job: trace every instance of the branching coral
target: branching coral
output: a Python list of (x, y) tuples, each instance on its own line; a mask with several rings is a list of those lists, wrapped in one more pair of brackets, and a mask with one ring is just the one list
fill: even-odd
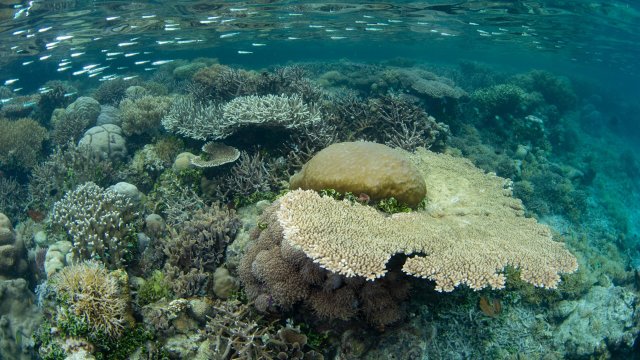
[(164, 252), (167, 256), (167, 261), (165, 265), (165, 271), (176, 295), (182, 297), (206, 294), (212, 273), (223, 259), (227, 244), (233, 241), (239, 229), (240, 222), (233, 210), (229, 210), (216, 204), (196, 213), (191, 220), (183, 223), (179, 231), (173, 231), (170, 238), (164, 244)]
[(120, 268), (129, 260), (130, 242), (136, 229), (140, 224), (134, 204), (125, 196), (109, 189), (105, 190), (93, 183), (88, 182), (67, 193), (64, 198), (54, 204), (51, 213), (51, 221), (54, 226), (64, 229), (73, 242), (73, 251), (75, 256), (80, 259), (93, 259), (100, 260), (111, 268)]
[(122, 273), (119, 277), (104, 268), (101, 264), (93, 262), (86, 262), (66, 267), (54, 276), (48, 286), (52, 287), (58, 302), (58, 307), (53, 320), (62, 327), (64, 324), (81, 323), (88, 327), (89, 332), (102, 333), (110, 337), (116, 338), (122, 336), (128, 324), (128, 293), (126, 281), (121, 280)]
[(203, 103), (198, 101), (192, 96), (182, 96), (174, 99), (173, 103), (168, 113), (161, 121), (164, 128), (171, 132), (197, 140), (206, 140), (212, 137), (217, 131), (218, 123), (222, 117), (222, 105), (215, 103)]
[(8, 166), (20, 169), (29, 169), (36, 165), (41, 153), (43, 143), (48, 137), (47, 131), (35, 121), (27, 118), (11, 121), (6, 119), (0, 118), (0, 166)]
[(120, 106), (122, 122), (122, 130), (126, 136), (158, 132), (162, 119), (169, 111), (171, 104), (171, 98), (164, 96), (138, 96), (130, 99), (128, 98), (121, 101)]
[(252, 237), (254, 241), (240, 262), (239, 275), (249, 299), (253, 300), (256, 308), (263, 312), (290, 309), (299, 303), (309, 307), (319, 318), (350, 320), (361, 314), (371, 325), (383, 327), (402, 318), (404, 314), (400, 307), (401, 302), (408, 296), (408, 283), (405, 276), (397, 272), (393, 272), (377, 282), (367, 282), (362, 278), (349, 278), (323, 270), (301, 251), (290, 246), (283, 238), (283, 229), (277, 219), (278, 203), (265, 210), (258, 223), (265, 225), (255, 229)]
[(291, 327), (281, 327), (275, 324), (269, 324), (254, 314), (249, 306), (236, 301), (226, 301), (224, 302), (216, 302), (213, 308), (214, 315), (210, 317), (206, 327), (206, 332), (212, 341), (212, 351), (216, 358), (223, 359), (239, 359), (243, 360), (258, 359), (297, 359), (320, 360), (324, 357), (315, 351), (307, 349), (307, 336), (301, 333), (298, 329)]
[(193, 82), (201, 87), (199, 93), (209, 100), (227, 101), (239, 96), (243, 96), (255, 94), (260, 80), (257, 73), (238, 69), (234, 69), (223, 65), (216, 64), (199, 70), (193, 76)]
[(6, 214), (11, 218), (17, 218), (23, 214), (29, 200), (25, 186), (21, 184), (13, 178), (0, 178), (0, 212)]
[(449, 128), (446, 124), (437, 122), (435, 118), (427, 114), (424, 110), (401, 95), (391, 94), (372, 101), (373, 115), (376, 119), (378, 132), (383, 134), (380, 140), (386, 144), (393, 147), (398, 147), (408, 151), (413, 151), (419, 147), (432, 148), (436, 149), (443, 148), (450, 134)]
[(48, 210), (54, 202), (58, 200), (68, 191), (73, 189), (80, 184), (90, 181), (103, 186), (111, 183), (113, 172), (113, 165), (111, 161), (99, 159), (87, 146), (76, 146), (68, 143), (65, 148), (56, 148), (47, 160), (36, 166), (32, 171), (29, 186), (30, 206), (41, 211)]

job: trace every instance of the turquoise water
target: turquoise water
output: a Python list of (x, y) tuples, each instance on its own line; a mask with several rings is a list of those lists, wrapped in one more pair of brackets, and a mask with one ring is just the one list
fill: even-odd
[[(632, 1), (582, 2), (553, 1), (327, 2), (219, 2), (169, 1), (140, 2), (59, 0), (0, 3), (0, 359), (129, 358), (474, 359), (639, 358), (640, 350), (640, 124), (640, 35), (640, 8)], [(291, 190), (300, 187), (321, 193), (321, 202)], [(360, 151), (361, 140), (385, 145)], [(335, 143), (356, 147), (331, 153)]]

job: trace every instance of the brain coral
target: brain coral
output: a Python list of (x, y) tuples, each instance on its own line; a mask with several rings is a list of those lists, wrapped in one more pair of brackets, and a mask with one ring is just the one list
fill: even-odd
[(415, 207), (424, 199), (426, 192), (425, 181), (414, 165), (403, 151), (393, 149), (385, 145), (369, 142), (345, 142), (331, 145), (317, 153), (301, 170), (290, 179), (290, 189), (310, 189), (315, 190), (334, 189), (340, 192), (365, 193), (373, 200), (377, 200), (392, 197), (405, 204)]
[(358, 276), (373, 280), (387, 274), (386, 264), (395, 253), (412, 255), (403, 266), (403, 271), (408, 274), (434, 280), (438, 291), (451, 291), (460, 284), (465, 284), (476, 291), (490, 285), (494, 289), (504, 288), (505, 276), (501, 273), (506, 265), (520, 268), (521, 279), (538, 287), (555, 288), (560, 280), (559, 274), (574, 272), (577, 268), (577, 260), (561, 243), (553, 241), (550, 228), (524, 216), (521, 202), (511, 196), (510, 182), (493, 174), (486, 174), (466, 160), (421, 149), (410, 157), (430, 188), (427, 196), (428, 208), (423, 210), (386, 216), (367, 206), (323, 197), (312, 191), (295, 190), (281, 198), (277, 216), (288, 244), (303, 251), (314, 261), (330, 271), (348, 276)]

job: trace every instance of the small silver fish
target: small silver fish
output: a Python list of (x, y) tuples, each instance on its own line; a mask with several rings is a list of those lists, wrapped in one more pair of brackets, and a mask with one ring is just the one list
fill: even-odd
[(227, 38), (235, 36), (239, 34), (239, 32), (232, 32), (234, 33), (229, 33), (220, 35), (219, 37), (222, 38)]
[(159, 60), (151, 63), (151, 65), (156, 66), (162, 65), (173, 62), (175, 60)]
[(13, 84), (18, 81), (20, 80), (17, 78), (13, 79), (9, 79), (4, 82), (4, 85), (7, 86)]
[(237, 53), (240, 54), (253, 54), (253, 52), (251, 51), (238, 50)]

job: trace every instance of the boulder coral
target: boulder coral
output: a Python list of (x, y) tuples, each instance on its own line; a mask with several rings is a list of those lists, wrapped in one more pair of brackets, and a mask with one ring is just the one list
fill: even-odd
[(401, 202), (413, 207), (417, 206), (425, 197), (427, 189), (423, 178), (405, 152), (393, 149), (385, 145), (369, 142), (345, 142), (331, 145), (317, 153), (311, 160), (304, 165), (300, 172), (290, 178), (290, 189), (310, 189), (318, 191), (325, 189), (334, 189), (340, 192), (364, 193), (374, 200), (379, 200), (392, 197)]

